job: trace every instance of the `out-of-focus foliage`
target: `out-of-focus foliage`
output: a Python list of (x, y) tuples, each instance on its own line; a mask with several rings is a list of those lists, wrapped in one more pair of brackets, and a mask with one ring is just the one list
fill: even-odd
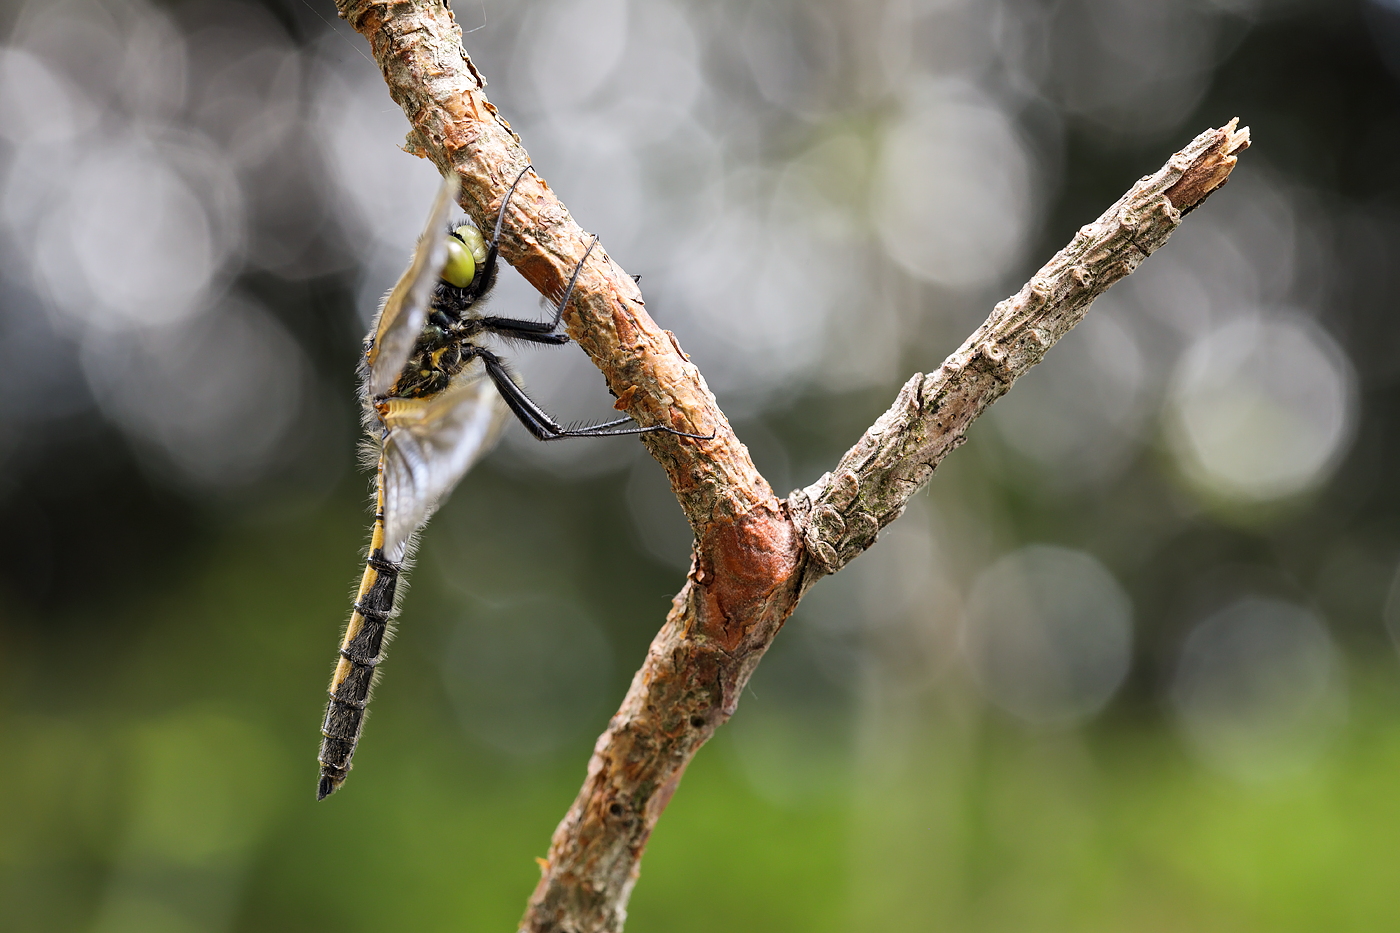
[[(1400, 175), (1400, 5), (1393, 0), (780, 0), (758, 3), (675, 0), (458, 0), (467, 45), (543, 175), (643, 286), (653, 315), (685, 344), (779, 492), (814, 480), (881, 410), (910, 372), (932, 369), (1006, 293), (1133, 182), (1199, 131), (1239, 114), (1256, 142), (1224, 189), (994, 410), (875, 549), (812, 593), (765, 661), (735, 718), (698, 757), (650, 846), (629, 930), (1377, 930), (1400, 926), (1400, 686), (1397, 681), (1400, 425)], [(658, 469), (630, 439), (539, 446), (516, 428), (432, 523), (352, 781), (330, 802), (314, 804), (316, 724), (368, 514), (355, 458), (354, 362), (373, 303), (399, 272), (437, 181), (431, 166), (398, 150), (406, 125), (356, 37), (324, 1), (11, 0), (0, 21), (0, 488), (9, 533), (0, 580), (0, 926), (18, 933), (511, 929), (592, 746), (682, 580), (689, 535)], [(534, 393), (564, 418), (607, 415), (608, 397), (584, 357), (573, 349), (514, 352)], [(509, 273), (497, 307), (528, 315), (538, 299)]]

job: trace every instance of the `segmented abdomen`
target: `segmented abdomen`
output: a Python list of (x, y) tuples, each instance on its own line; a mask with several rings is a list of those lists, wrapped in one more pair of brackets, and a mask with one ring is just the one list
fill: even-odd
[(401, 565), (385, 559), (382, 548), (384, 537), (384, 498), (383, 481), (384, 463), (381, 457), (376, 479), (376, 514), (366, 566), (339, 652), (340, 656), (330, 683), (328, 704), (322, 729), (323, 738), (319, 754), (320, 770), (317, 798), (322, 800), (338, 789), (347, 776), (363, 723), (370, 692), (383, 651), (385, 637), (393, 610), (396, 585), (403, 569)]

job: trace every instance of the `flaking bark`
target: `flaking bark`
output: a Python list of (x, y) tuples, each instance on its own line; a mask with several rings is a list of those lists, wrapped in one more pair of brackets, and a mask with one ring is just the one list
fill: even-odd
[[(1232, 123), (1204, 133), (1087, 227), (1016, 295), (998, 305), (989, 318), (936, 372), (912, 376), (894, 403), (828, 475), (783, 502), (759, 473), (675, 337), (651, 321), (635, 282), (599, 246), (584, 266), (564, 320), (569, 332), (603, 373), (621, 409), (643, 424), (664, 423), (686, 432), (716, 434), (704, 442), (652, 434), (644, 440), (665, 471), (696, 536), (691, 571), (620, 707), (595, 745), (583, 787), (555, 833), (520, 929), (534, 933), (620, 932), (645, 845), (695, 752), (729, 716), (759, 661), (807, 587), (868, 547), (951, 450), (962, 444), (967, 426), (1078, 322), (1095, 298), (1163, 243), (1185, 215), (1225, 182), (1249, 136)], [(462, 179), (461, 205), (484, 227), (528, 157), (519, 139), (483, 93), (485, 84), (461, 45), (461, 35), (449, 9), (435, 0), (336, 0), (340, 14), (368, 39), (393, 97), (411, 121), (407, 148)], [(526, 175), (507, 210), (500, 254), (545, 295), (557, 295), (590, 242), (542, 178)]]

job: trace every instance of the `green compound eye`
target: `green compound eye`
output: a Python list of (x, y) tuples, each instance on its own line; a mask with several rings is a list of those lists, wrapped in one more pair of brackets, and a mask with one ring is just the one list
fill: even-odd
[(447, 239), (448, 259), (440, 275), (441, 279), (458, 288), (467, 288), (475, 277), (477, 262), (470, 248), (454, 236)]
[(487, 246), (480, 231), (472, 224), (463, 224), (452, 231), (455, 236), (467, 245), (477, 265), (481, 264), (485, 261), (487, 253)]

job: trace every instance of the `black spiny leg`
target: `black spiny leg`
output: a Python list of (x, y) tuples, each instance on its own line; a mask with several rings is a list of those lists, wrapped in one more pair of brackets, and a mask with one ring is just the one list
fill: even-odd
[[(542, 330), (549, 325), (543, 322), (533, 322), (489, 317), (481, 319), (484, 331), (509, 339), (549, 346), (560, 346), (569, 343), (570, 339), (567, 334)], [(518, 327), (513, 325), (530, 325)]]
[(498, 267), (498, 248), (505, 214), (516, 189), (526, 173), (533, 171), (533, 166), (528, 164), (516, 176), (502, 201), (491, 239), (487, 245), (486, 257), (480, 266), (482, 273), (472, 284), (474, 286), (469, 301), (474, 302), (485, 297), (494, 288)]
[(664, 425), (620, 427), (633, 419), (627, 418), (580, 428), (565, 428), (534, 402), (510, 376), (500, 358), (490, 351), (480, 347), (470, 347), (468, 353), (481, 359), (488, 375), (514, 415), (531, 434), (541, 441), (549, 441), (567, 437), (596, 437), (633, 435), (660, 432), (670, 433), (678, 436), (707, 440), (713, 438), (713, 434), (701, 435), (682, 432)]
[(567, 335), (556, 332), (583, 266), (599, 240), (595, 234), (584, 256), (576, 266), (566, 287), (563, 299), (556, 308), (553, 320), (546, 322), (497, 317), (483, 317), (480, 322), (484, 330), (501, 336), (535, 343), (559, 345), (570, 341)]
[[(713, 432), (707, 435), (691, 434), (664, 425), (619, 427), (632, 421), (631, 417), (579, 428), (564, 428), (535, 402), (510, 376), (500, 358), (481, 346), (472, 345), (464, 348), (464, 356), (481, 358), (488, 375), (514, 415), (531, 434), (543, 442), (568, 437), (590, 437), (619, 436), (663, 432), (683, 437), (708, 440), (715, 436)], [(506, 337), (547, 344), (561, 344), (569, 341), (567, 335), (554, 333), (567, 306), (582, 269), (598, 240), (596, 234), (573, 272), (551, 322), (538, 322), (506, 318), (488, 317), (480, 319), (485, 331)], [(505, 208), (504, 202), (493, 237), (492, 256), (499, 236)], [(507, 201), (525, 172), (521, 171), (507, 196)]]

